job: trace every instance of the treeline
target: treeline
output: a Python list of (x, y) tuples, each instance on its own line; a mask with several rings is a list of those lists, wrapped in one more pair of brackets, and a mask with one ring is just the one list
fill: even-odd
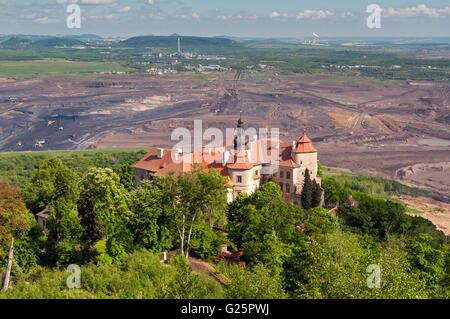
[(40, 163), (49, 158), (54, 157), (61, 159), (62, 162), (81, 177), (92, 167), (109, 168), (117, 167), (123, 164), (131, 165), (140, 160), (147, 151), (138, 150), (111, 151), (107, 150), (91, 151), (81, 151), (73, 152), (69, 151), (59, 152), (41, 152), (13, 154), (4, 154), (0, 155), (0, 178), (6, 179), (11, 183), (18, 185), (22, 188), (29, 184), (33, 171), (38, 169)]
[[(250, 195), (240, 194), (231, 204), (226, 201), (227, 181), (214, 170), (206, 171), (198, 169), (189, 174), (162, 176), (143, 182), (139, 189), (127, 188), (120, 173), (108, 168), (91, 168), (81, 178), (58, 159), (46, 159), (32, 175), (30, 182), (22, 191), (4, 182), (2, 187), (10, 191), (0, 195), (0, 201), (18, 204), (0, 207), (2, 241), (0, 245), (0, 267), (5, 268), (11, 238), (15, 238), (12, 288), (0, 296), (7, 298), (62, 298), (71, 297), (102, 298), (327, 298), (449, 298), (450, 262), (449, 245), (444, 235), (425, 219), (406, 215), (404, 205), (350, 190), (331, 178), (322, 178), (326, 203), (340, 203), (336, 216), (323, 207), (306, 208), (284, 202), (279, 185), (267, 182)], [(192, 274), (186, 261), (193, 256), (212, 262), (224, 242), (234, 252), (242, 252), (241, 260), (246, 262), (246, 268), (221, 263), (215, 266), (217, 273), (222, 276), (224, 285), (218, 285), (215, 278)], [(66, 289), (64, 267), (71, 263), (82, 265), (83, 278), (80, 289), (72, 291)], [(32, 216), (46, 206), (50, 209), (45, 235)], [(380, 288), (370, 288), (367, 283), (368, 272), (375, 267), (381, 270)], [(179, 256), (163, 266), (154, 255), (175, 249)], [(350, 194), (359, 201), (359, 207), (344, 205)], [(98, 243), (106, 241), (105, 250), (99, 252)], [(227, 231), (214, 231), (214, 225)]]

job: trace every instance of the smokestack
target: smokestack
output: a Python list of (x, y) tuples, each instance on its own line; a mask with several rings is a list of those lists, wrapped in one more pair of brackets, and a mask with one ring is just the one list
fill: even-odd
[(160, 148), (159, 147), (157, 157), (160, 158), (162, 158), (164, 153), (164, 149)]
[(179, 36), (178, 39), (178, 54), (181, 55), (181, 41)]

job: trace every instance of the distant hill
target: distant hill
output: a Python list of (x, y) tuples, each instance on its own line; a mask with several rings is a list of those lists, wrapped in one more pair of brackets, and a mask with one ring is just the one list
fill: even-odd
[(0, 44), (0, 48), (7, 49), (24, 49), (29, 48), (32, 42), (31, 40), (17, 37), (12, 37), (7, 40), (1, 43)]
[(104, 39), (102, 37), (95, 34), (84, 34), (80, 35), (68, 35), (63, 37), (66, 38), (74, 39), (86, 42), (87, 41), (98, 40), (100, 40)]
[[(177, 48), (177, 41), (178, 37), (174, 36), (140, 36), (136, 37), (133, 37), (124, 41), (120, 42), (119, 46), (126, 47), (135, 48), (154, 47)], [(197, 37), (185, 36), (180, 36), (182, 48), (189, 48), (190, 50), (198, 48), (221, 47), (234, 45), (234, 41), (228, 39), (218, 38)]]
[(55, 38), (51, 39), (45, 39), (37, 41), (32, 43), (32, 47), (35, 48), (43, 48), (62, 47), (83, 46), (85, 45), (85, 43), (81, 41), (76, 39), (66, 38)]
[(32, 40), (18, 37), (12, 37), (5, 41), (0, 44), (0, 48), (5, 49), (41, 49), (57, 47), (63, 47), (82, 46), (86, 44), (81, 41), (76, 39), (66, 38), (50, 38), (38, 40), (33, 42)]

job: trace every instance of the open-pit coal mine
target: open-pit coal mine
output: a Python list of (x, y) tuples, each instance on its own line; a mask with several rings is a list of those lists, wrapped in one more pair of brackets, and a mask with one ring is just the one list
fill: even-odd
[[(450, 151), (448, 146), (418, 144), (421, 139), (433, 139), (450, 140), (448, 121), (450, 117), (450, 83), (428, 84), (400, 82), (388, 86), (365, 81), (353, 84), (328, 81), (331, 76), (310, 76), (253, 78), (240, 72), (232, 81), (221, 80), (219, 73), (216, 80), (204, 81), (185, 75), (173, 75), (153, 76), (146, 74), (120, 75), (97, 75), (88, 77), (60, 76), (29, 80), (0, 82), (0, 152), (19, 151), (90, 149), (94, 148), (172, 146), (171, 131), (177, 127), (192, 128), (194, 119), (203, 119), (203, 127), (233, 128), (242, 109), (246, 127), (265, 128), (279, 128), (281, 138), (287, 142), (297, 138), (306, 129), (319, 152), (319, 160), (325, 165), (341, 167), (376, 176), (402, 179), (445, 195), (450, 194), (450, 185), (448, 180)], [(422, 164), (421, 169), (407, 170), (417, 164)], [(397, 174), (406, 169), (408, 174)]]

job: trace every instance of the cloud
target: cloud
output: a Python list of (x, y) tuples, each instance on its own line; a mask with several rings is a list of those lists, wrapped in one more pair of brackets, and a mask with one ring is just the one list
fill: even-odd
[(96, 5), (105, 4), (109, 4), (117, 2), (119, 0), (57, 0), (57, 4), (74, 3), (89, 4)]
[(232, 19), (233, 16), (231, 15), (221, 15), (217, 16), (217, 19), (222, 20), (228, 20)]
[(200, 19), (200, 15), (194, 12), (195, 13), (190, 14), (176, 15), (175, 16), (176, 18), (188, 20), (195, 21), (199, 21)]
[(130, 6), (125, 6), (127, 7), (124, 7), (118, 10), (120, 12), (128, 12), (132, 9), (131, 8)]
[(42, 24), (53, 24), (58, 23), (61, 21), (58, 19), (52, 19), (48, 17), (41, 17), (43, 18), (38, 18), (34, 20), (34, 22)]
[(271, 13), (270, 16), (271, 17), (279, 17), (280, 15), (280, 13), (275, 11)]
[(149, 0), (146, 2), (150, 5), (154, 5), (155, 1), (156, 0)]
[(20, 16), (21, 18), (26, 19), (35, 19), (37, 15), (36, 13), (22, 13)]
[(382, 9), (384, 17), (396, 17), (405, 18), (421, 16), (434, 17), (439, 17), (444, 14), (450, 14), (450, 8), (446, 7), (441, 9), (428, 7), (424, 4), (421, 4), (416, 7), (402, 8), (397, 9), (393, 8)]
[(117, 17), (116, 17), (112, 14), (110, 14), (106, 16), (105, 17), (106, 20), (110, 20), (117, 19)]
[(334, 13), (330, 11), (326, 10), (311, 10), (307, 9), (309, 10), (305, 10), (297, 14), (296, 17), (298, 19), (324, 19), (334, 15)]

